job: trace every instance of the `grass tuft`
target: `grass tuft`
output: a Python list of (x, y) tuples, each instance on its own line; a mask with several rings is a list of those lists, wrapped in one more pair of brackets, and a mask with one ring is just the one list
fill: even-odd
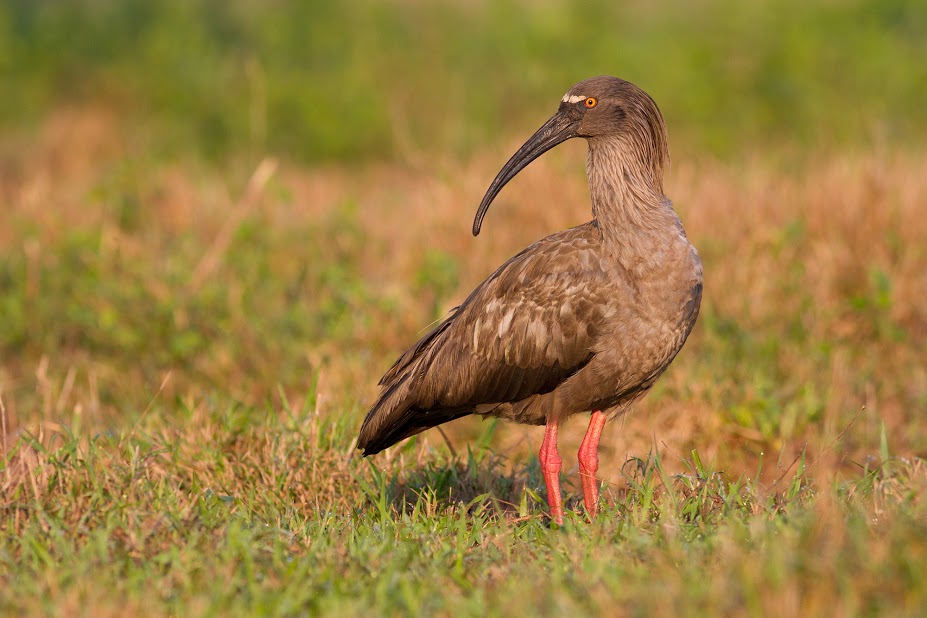
[[(358, 614), (374, 606), (380, 612), (481, 613), (514, 609), (545, 614), (553, 607), (606, 613), (617, 600), (632, 613), (687, 611), (782, 613), (835, 607), (852, 612), (915, 610), (927, 597), (916, 573), (927, 544), (924, 492), (927, 487), (927, 463), (922, 459), (890, 459), (836, 484), (829, 472), (817, 477), (801, 463), (772, 488), (752, 477), (731, 479), (693, 454), (683, 462), (686, 471), (671, 475), (661, 454), (627, 460), (621, 473), (626, 485), (607, 488), (602, 514), (590, 524), (582, 512), (579, 492), (569, 496), (565, 525), (551, 527), (540, 513), (542, 487), (532, 466), (512, 465), (490, 449), (461, 458), (417, 446), (384, 462), (350, 456), (351, 423), (323, 419), (305, 408), (292, 413), (281, 408), (216, 410), (199, 403), (187, 428), (171, 427), (159, 406), (149, 413), (149, 430), (76, 435), (65, 426), (18, 438), (4, 460), (1, 562), (5, 583), (4, 610), (23, 613), (71, 613), (90, 606), (102, 612), (233, 614), (313, 612)], [(662, 573), (658, 595), (653, 574)]]

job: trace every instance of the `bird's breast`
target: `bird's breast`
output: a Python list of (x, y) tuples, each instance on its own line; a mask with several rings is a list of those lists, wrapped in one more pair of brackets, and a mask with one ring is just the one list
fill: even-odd
[(595, 353), (605, 366), (614, 367), (612, 392), (616, 394), (649, 387), (666, 368), (683, 346), (698, 316), (702, 290), (702, 277), (701, 264), (694, 249), (687, 243), (673, 258), (643, 273), (620, 269), (613, 286), (614, 296), (595, 342)]

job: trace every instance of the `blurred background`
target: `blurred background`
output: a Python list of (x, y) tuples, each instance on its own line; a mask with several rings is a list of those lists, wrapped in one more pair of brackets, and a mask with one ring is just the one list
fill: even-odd
[(273, 152), (306, 163), (402, 159), (405, 148), (467, 156), (499, 134), (521, 135), (556, 104), (556, 94), (586, 76), (615, 73), (644, 86), (663, 106), (677, 147), (724, 158), (775, 145), (867, 148), (876, 142), (905, 143), (920, 140), (927, 123), (923, 109), (927, 86), (927, 9), (917, 0), (741, 2), (721, 0), (633, 2), (436, 2), (359, 0), (348, 4), (292, 1), (214, 0), (80, 0), (72, 2), (8, 1), (0, 9), (0, 64), (5, 82), (0, 114), (6, 132), (33, 128), (58, 106), (96, 105), (122, 120), (125, 135), (166, 156), (222, 157)]
[[(150, 409), (152, 418), (183, 420), (198, 407), (261, 414), (287, 400), (311, 399), (314, 411), (359, 423), (377, 380), (395, 357), (505, 259), (542, 235), (589, 219), (581, 143), (567, 145), (534, 164), (496, 202), (479, 240), (468, 234), (474, 209), (499, 165), (555, 108), (568, 86), (590, 75), (611, 74), (633, 81), (650, 93), (666, 115), (674, 164), (666, 187), (706, 265), (703, 315), (690, 343), (639, 412), (606, 437), (615, 459), (656, 448), (684, 454), (693, 447), (735, 463), (773, 452), (786, 459), (803, 449), (823, 451), (839, 437), (849, 457), (862, 461), (886, 433), (902, 451), (927, 454), (927, 360), (925, 177), (927, 121), (927, 4), (920, 0), (528, 2), (165, 0), (6, 1), (0, 7), (0, 384), (10, 434), (44, 425), (120, 427)], [(450, 436), (533, 450), (540, 439), (533, 428), (498, 430), (470, 419), (456, 423)]]

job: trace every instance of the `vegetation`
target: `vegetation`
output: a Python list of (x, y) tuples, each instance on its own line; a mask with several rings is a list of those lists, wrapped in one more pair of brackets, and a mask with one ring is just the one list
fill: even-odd
[[(0, 612), (25, 615), (559, 614), (574, 612), (640, 615), (911, 615), (927, 605), (927, 423), (927, 244), (923, 69), (909, 59), (924, 56), (923, 3), (800, 3), (735, 5), (706, 0), (694, 16), (677, 3), (576, 8), (566, 3), (421, 6), (417, 3), (337, 5), (183, 2), (86, 1), (74, 3), (6, 2), (0, 9), (0, 64), (7, 87), (0, 110)], [(701, 319), (683, 353), (635, 412), (607, 426), (602, 446), (605, 511), (593, 524), (584, 522), (574, 456), (584, 425), (578, 418), (561, 435), (570, 513), (563, 530), (548, 527), (536, 454), (541, 429), (464, 419), (363, 460), (354, 455), (353, 440), (377, 379), (399, 352), (506, 258), (542, 235), (589, 218), (580, 142), (535, 161), (500, 197), (479, 240), (468, 234), (474, 208), (504, 157), (544, 118), (567, 85), (597, 71), (623, 75), (646, 87), (668, 114), (675, 162), (666, 186), (705, 262), (706, 284)]]
[(0, 70), (5, 74), (0, 116), (8, 125), (39, 120), (56, 104), (86, 101), (105, 105), (124, 118), (126, 136), (133, 144), (143, 140), (169, 156), (192, 152), (211, 157), (239, 151), (258, 157), (267, 150), (311, 161), (401, 158), (423, 148), (470, 155), (501, 132), (533, 130), (533, 118), (549, 112), (561, 91), (585, 76), (615, 73), (642, 85), (662, 106), (677, 144), (691, 144), (695, 152), (734, 157), (759, 144), (839, 147), (884, 140), (906, 142), (927, 131), (922, 105), (927, 91), (927, 8), (921, 0), (771, 1), (733, 3), (726, 0), (635, 2), (592, 0), (581, 3), (514, 0), (479, 3), (380, 2), (373, 0), (333, 3), (278, 0), (274, 2), (198, 0), (79, 0), (63, 3), (10, 0), (0, 7)]
[[(52, 456), (22, 446), (4, 495), (10, 495), (2, 560), (8, 571), (3, 602), (8, 613), (109, 615), (184, 614), (236, 615), (449, 613), (475, 615), (520, 613), (550, 615), (566, 612), (649, 615), (691, 614), (917, 614), (927, 600), (921, 576), (927, 535), (923, 497), (927, 484), (924, 460), (888, 460), (848, 483), (811, 489), (803, 467), (794, 468), (773, 490), (752, 478), (726, 479), (694, 458), (686, 474), (670, 475), (656, 455), (628, 462), (623, 471), (628, 487), (612, 493), (610, 504), (593, 525), (569, 514), (563, 530), (551, 530), (538, 514), (539, 466), (505, 461), (483, 450), (457, 461), (409, 449), (385, 465), (348, 457), (354, 423), (316, 414), (311, 397), (305, 407), (269, 410), (262, 418), (234, 406), (214, 407), (207, 403), (162, 412), (154, 408), (133, 430), (84, 438), (63, 437)], [(178, 420), (172, 427), (157, 419), (166, 413)], [(834, 471), (818, 468), (813, 472), (829, 478)]]

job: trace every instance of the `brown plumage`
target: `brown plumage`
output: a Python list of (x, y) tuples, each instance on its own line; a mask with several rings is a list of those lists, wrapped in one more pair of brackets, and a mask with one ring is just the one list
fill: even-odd
[(654, 100), (633, 84), (607, 75), (579, 82), (564, 96), (558, 110), (510, 159), (490, 186), (478, 210), (472, 231), (477, 235), (488, 206), (504, 185), (531, 161), (566, 139), (583, 136), (589, 144), (587, 167), (594, 220), (539, 240), (501, 266), (443, 321), (398, 359), (381, 380), (382, 391), (365, 418), (357, 443), (366, 455), (374, 454), (403, 439), (440, 424), (470, 414), (499, 417), (521, 423), (547, 426), (540, 457), (553, 519), (563, 521), (558, 472), (562, 464), (555, 444), (560, 423), (574, 413), (593, 412), (579, 456), (586, 508), (594, 515), (599, 495), (595, 479), (598, 441), (605, 420), (618, 416), (651, 387), (679, 351), (697, 319), (702, 289), (701, 263), (661, 186), (669, 159), (664, 122)]

